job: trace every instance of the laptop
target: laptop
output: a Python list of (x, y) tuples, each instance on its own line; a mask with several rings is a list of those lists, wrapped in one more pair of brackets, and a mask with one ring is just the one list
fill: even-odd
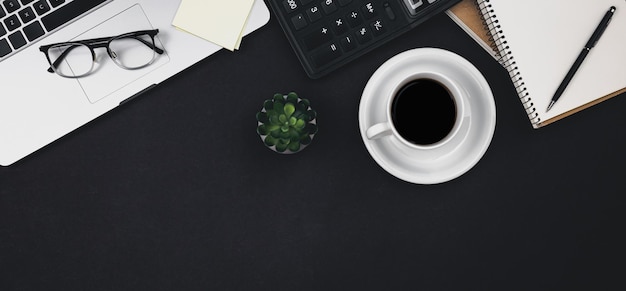
[[(101, 115), (135, 97), (195, 63), (221, 49), (216, 45), (178, 29), (171, 25), (181, 0), (156, 1), (148, 0), (2, 0), (0, 7), (0, 165), (8, 166)], [(110, 37), (136, 31), (150, 30), (159, 29), (154, 39), (154, 44), (163, 50), (150, 65), (132, 70), (126, 70), (115, 64), (104, 48), (96, 48), (95, 72), (80, 78), (67, 78), (55, 73), (40, 46), (76, 40)], [(243, 33), (247, 34), (266, 24), (271, 16), (263, 0), (256, 0)]]

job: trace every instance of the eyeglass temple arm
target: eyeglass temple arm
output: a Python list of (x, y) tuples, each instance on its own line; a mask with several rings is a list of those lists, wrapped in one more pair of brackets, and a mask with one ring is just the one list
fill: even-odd
[[(159, 31), (158, 29), (153, 29), (155, 30), (146, 30), (133, 32), (129, 34), (129, 37), (135, 38), (149, 47), (159, 54), (163, 54), (165, 52), (161, 48), (157, 47), (154, 41), (154, 38)], [(143, 35), (145, 34), (149, 35), (152, 39), (152, 42), (149, 42), (143, 39), (138, 37), (139, 35)]]
[(164, 52), (161, 48), (157, 47), (154, 43), (149, 42), (145, 40), (135, 36), (132, 37), (134, 38), (145, 44), (147, 46), (152, 49), (159, 54), (163, 54)]

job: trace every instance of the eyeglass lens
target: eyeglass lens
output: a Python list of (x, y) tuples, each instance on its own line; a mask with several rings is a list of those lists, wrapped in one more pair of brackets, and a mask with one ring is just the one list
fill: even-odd
[(113, 39), (109, 44), (109, 48), (112, 59), (120, 66), (126, 69), (138, 69), (143, 67), (152, 63), (156, 55), (154, 48), (153, 50), (154, 45), (153, 40), (149, 35), (140, 35), (138, 36), (124, 36)]
[[(48, 50), (48, 54), (51, 64), (58, 64), (52, 68), (59, 75), (67, 77), (79, 77), (90, 73), (93, 67), (93, 57), (91, 49), (87, 46), (82, 44), (60, 44), (52, 47)], [(58, 61), (60, 57), (62, 61)]]

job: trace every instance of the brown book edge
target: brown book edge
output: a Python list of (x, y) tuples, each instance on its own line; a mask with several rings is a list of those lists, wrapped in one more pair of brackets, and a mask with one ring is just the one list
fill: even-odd
[(540, 128), (548, 125), (553, 123), (566, 117), (574, 114), (588, 108), (614, 97), (626, 92), (626, 88), (622, 89), (608, 95), (599, 98), (564, 113), (554, 117), (545, 121), (540, 122), (535, 128)]
[(447, 11), (448, 16), (454, 21), (470, 36), (489, 53), (497, 60), (499, 59), (497, 49), (490, 34), (486, 28), (479, 10), (474, 0), (463, 0)]
[[(497, 49), (493, 41), (494, 38), (491, 36), (484, 24), (482, 16), (476, 4), (475, 0), (462, 0), (461, 2), (451, 8), (447, 13), (452, 20), (453, 20), (475, 40), (480, 45), (484, 48), (497, 60), (499, 59)], [(580, 106), (547, 120), (539, 122), (538, 124), (533, 124), (533, 128), (537, 129), (543, 127), (588, 108), (626, 92), (626, 88), (624, 88), (608, 95), (595, 99), (595, 100)]]

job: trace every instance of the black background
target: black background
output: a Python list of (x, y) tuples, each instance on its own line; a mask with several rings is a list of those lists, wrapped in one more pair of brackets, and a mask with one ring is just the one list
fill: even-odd
[[(234, 53), (223, 50), (166, 81), (150, 91), (11, 166), (0, 168), (0, 290), (575, 290), (625, 289), (623, 258), (624, 186), (626, 98), (618, 97), (539, 130), (532, 129), (505, 70), (444, 14), (320, 80), (308, 79), (275, 19), (243, 40), (242, 49)], [(387, 60), (400, 52), (419, 47), (445, 48), (468, 59), (485, 75), (494, 93), (497, 110), (497, 128), (488, 152), (472, 170), (455, 180), (438, 185), (416, 185), (399, 180), (378, 167), (367, 151), (358, 132), (358, 106), (363, 88), (374, 71)], [(256, 134), (255, 113), (272, 94), (296, 91), (318, 111), (319, 132), (310, 146), (297, 155), (279, 155), (265, 148)]]

